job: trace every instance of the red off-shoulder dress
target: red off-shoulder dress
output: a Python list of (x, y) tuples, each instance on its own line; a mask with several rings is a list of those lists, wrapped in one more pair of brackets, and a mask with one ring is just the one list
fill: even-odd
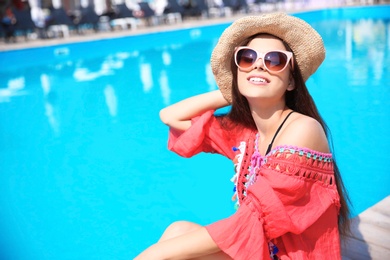
[(235, 186), (235, 193), (233, 197), (237, 197), (237, 211), (232, 216), (206, 226), (207, 231), (221, 250), (235, 260), (284, 259), (315, 259), (334, 260), (341, 259), (339, 234), (338, 229), (339, 196), (335, 184), (332, 155), (323, 153), (305, 148), (288, 146), (277, 146), (264, 156), (260, 155), (257, 150), (257, 135), (256, 131), (240, 128), (230, 128), (222, 127), (220, 118), (214, 116), (214, 111), (209, 111), (192, 120), (192, 125), (186, 132), (177, 132), (171, 128), (168, 145), (169, 149), (184, 157), (190, 157), (201, 152), (218, 153), (232, 159), (235, 166), (235, 174), (232, 179)]

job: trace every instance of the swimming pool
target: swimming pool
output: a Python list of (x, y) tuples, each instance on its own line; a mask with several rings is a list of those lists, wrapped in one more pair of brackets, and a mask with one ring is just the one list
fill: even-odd
[[(173, 221), (184, 219), (206, 224), (232, 214), (232, 186), (229, 180), (233, 172), (232, 163), (220, 156), (200, 155), (190, 159), (184, 159), (166, 150), (167, 128), (159, 122), (158, 113), (161, 108), (191, 95), (216, 89), (209, 65), (210, 54), (220, 34), (228, 24), (223, 24), (169, 32), (0, 53), (0, 195), (0, 259), (130, 259), (147, 246), (155, 241), (167, 225)], [(389, 146), (390, 78), (390, 6), (334, 9), (295, 14), (311, 23), (323, 35), (328, 55), (321, 68), (307, 83), (323, 116), (332, 130), (337, 159), (357, 214), (390, 194), (386, 184), (390, 182), (386, 150)]]

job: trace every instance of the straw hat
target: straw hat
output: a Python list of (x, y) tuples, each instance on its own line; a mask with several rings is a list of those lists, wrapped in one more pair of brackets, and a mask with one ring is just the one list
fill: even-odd
[(245, 39), (253, 35), (261, 33), (265, 33), (273, 35), (285, 41), (293, 51), (295, 60), (296, 60), (301, 71), (304, 81), (306, 81), (317, 69), (325, 58), (325, 48), (321, 36), (306, 22), (299, 18), (282, 13), (271, 13), (257, 16), (249, 16), (238, 19), (223, 32), (218, 42), (211, 55), (211, 67), (217, 83), (223, 95), (227, 101), (232, 102), (231, 92), (232, 82), (232, 74), (230, 64), (235, 48)]

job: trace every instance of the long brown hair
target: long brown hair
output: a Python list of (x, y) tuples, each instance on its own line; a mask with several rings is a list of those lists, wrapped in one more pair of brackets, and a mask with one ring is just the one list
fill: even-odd
[[(295, 111), (315, 119), (322, 125), (329, 142), (333, 155), (333, 159), (335, 180), (340, 199), (340, 211), (338, 217), (338, 227), (341, 235), (347, 235), (350, 231), (350, 223), (349, 219), (350, 213), (349, 205), (350, 201), (349, 197), (341, 177), (341, 175), (335, 159), (333, 143), (332, 143), (330, 131), (325, 122), (320, 115), (315, 103), (306, 86), (299, 67), (295, 59), (292, 60), (294, 61), (292, 75), (296, 87), (290, 91), (286, 91), (285, 98), (286, 106)], [(231, 69), (233, 77), (232, 84), (232, 105), (230, 111), (226, 114), (226, 118), (238, 125), (246, 127), (255, 130), (257, 129), (251, 113), (248, 101), (238, 90), (237, 75), (237, 67), (234, 61), (234, 57), (231, 58)], [(261, 34), (257, 34), (250, 37), (243, 41), (239, 46), (245, 46)], [(287, 51), (294, 51), (281, 39)]]

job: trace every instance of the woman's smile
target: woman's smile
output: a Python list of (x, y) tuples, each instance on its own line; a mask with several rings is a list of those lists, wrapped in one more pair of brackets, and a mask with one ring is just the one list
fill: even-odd
[(257, 75), (252, 75), (247, 78), (249, 82), (253, 83), (254, 84), (259, 85), (257, 84), (264, 85), (270, 83), (270, 80), (267, 78), (263, 76)]

